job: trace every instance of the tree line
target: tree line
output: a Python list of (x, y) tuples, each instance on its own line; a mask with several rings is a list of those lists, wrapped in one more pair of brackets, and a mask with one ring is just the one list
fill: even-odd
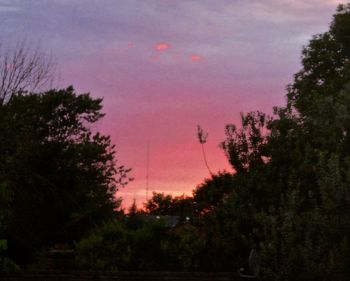
[[(259, 256), (260, 278), (264, 280), (348, 280), (350, 276), (348, 265), (350, 260), (350, 31), (350, 4), (338, 6), (328, 31), (314, 36), (302, 52), (302, 69), (294, 75), (294, 81), (287, 87), (286, 104), (275, 108), (272, 117), (260, 111), (241, 114), (241, 125), (228, 124), (225, 129), (226, 139), (220, 144), (235, 172), (214, 173), (194, 190), (192, 196), (174, 196), (155, 193), (142, 210), (132, 207), (127, 215), (118, 208), (119, 201), (114, 195), (116, 190), (127, 183), (129, 170), (116, 162), (115, 151), (109, 137), (91, 131), (89, 125), (103, 117), (101, 99), (95, 99), (87, 94), (79, 95), (71, 88), (35, 94), (16, 91), (0, 108), (0, 193), (1, 209), (0, 226), (3, 239), (0, 244), (2, 267), (35, 265), (38, 253), (58, 242), (68, 243), (76, 252), (76, 267), (82, 269), (123, 270), (222, 271), (234, 271), (247, 266), (247, 260), (252, 248)], [(179, 222), (173, 227), (166, 224), (167, 216), (176, 216)]]

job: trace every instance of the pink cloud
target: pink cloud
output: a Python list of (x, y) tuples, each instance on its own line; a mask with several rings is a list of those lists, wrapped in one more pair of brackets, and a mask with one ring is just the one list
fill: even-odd
[(168, 43), (157, 43), (154, 48), (155, 48), (155, 50), (159, 51), (163, 51), (168, 49), (170, 48), (170, 44)]
[(190, 58), (191, 58), (191, 61), (199, 61), (203, 60), (203, 57), (199, 55), (192, 54)]

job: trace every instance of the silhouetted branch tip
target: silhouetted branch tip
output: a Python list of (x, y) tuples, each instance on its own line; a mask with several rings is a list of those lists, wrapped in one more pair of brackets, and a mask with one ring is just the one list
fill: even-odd
[(197, 127), (197, 133), (198, 139), (200, 143), (201, 144), (202, 144), (206, 143), (208, 135), (208, 133), (205, 133), (199, 124)]

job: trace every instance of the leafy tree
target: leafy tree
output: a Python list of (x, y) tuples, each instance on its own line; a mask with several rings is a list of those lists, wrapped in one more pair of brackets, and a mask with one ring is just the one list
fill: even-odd
[(116, 164), (115, 149), (111, 142), (110, 137), (91, 130), (90, 125), (95, 123), (103, 117), (101, 99), (93, 99), (87, 94), (77, 95), (71, 86), (64, 90), (54, 90), (40, 94), (16, 95), (7, 103), (0, 108), (0, 144), (1, 153), (0, 176), (1, 182), (6, 182), (13, 195), (13, 200), (11, 204), (9, 224), (6, 235), (9, 239), (9, 248), (13, 255), (22, 262), (26, 262), (36, 248), (51, 246), (55, 243), (69, 243), (83, 235), (85, 231), (104, 220), (112, 218), (115, 210), (119, 205), (119, 199), (115, 197), (115, 193), (119, 187), (124, 186), (128, 180), (127, 174), (130, 170)]
[(180, 196), (175, 196), (174, 198), (171, 194), (166, 195), (163, 193), (159, 193), (153, 192), (152, 198), (148, 200), (145, 204), (145, 208), (146, 212), (152, 215), (168, 215), (184, 217), (193, 215), (193, 205), (192, 198), (184, 195)]
[(174, 242), (167, 228), (162, 221), (149, 221), (139, 224), (137, 228), (129, 228), (124, 222), (113, 220), (98, 227), (76, 244), (77, 257), (76, 261), (80, 268), (117, 271), (122, 270), (140, 270), (144, 271), (165, 270), (177, 270), (181, 269), (174, 253)]
[(115, 221), (111, 221), (104, 224), (89, 235), (78, 242), (75, 247), (77, 252), (76, 261), (78, 266), (82, 268), (87, 268), (97, 270), (109, 270), (116, 271), (124, 268), (129, 264), (131, 252), (130, 245), (130, 238), (126, 228), (122, 223)]
[[(285, 198), (283, 206), (276, 212), (260, 214), (260, 220), (264, 226), (265, 235), (267, 239), (260, 244), (264, 262), (265, 277), (276, 280), (348, 280), (349, 272), (347, 266), (350, 255), (350, 249), (348, 244), (349, 234), (349, 208), (348, 179), (349, 164), (340, 166), (338, 155), (332, 155), (330, 159), (321, 154), (319, 163), (316, 168), (320, 193), (319, 197), (310, 192), (307, 198), (297, 190), (291, 190)], [(308, 203), (308, 208), (304, 209), (306, 199)]]
[(187, 271), (197, 271), (199, 270), (204, 271), (208, 270), (203, 267), (203, 261), (202, 261), (205, 248), (205, 242), (204, 237), (200, 235), (200, 229), (190, 224), (185, 224), (175, 230), (174, 239), (176, 243), (176, 247), (175, 252), (178, 259), (180, 265), (180, 269)]
[(264, 133), (268, 119), (268, 118), (263, 112), (251, 112), (245, 115), (241, 113), (241, 118), (242, 128), (238, 131), (235, 125), (231, 124), (226, 126), (226, 140), (221, 145), (225, 152), (232, 166), (237, 173), (246, 171), (254, 166), (263, 164), (265, 155), (264, 149), (265, 141)]
[(0, 216), (0, 271), (10, 271), (19, 270), (19, 267), (10, 259), (6, 256), (6, 252), (8, 249), (7, 240), (5, 239), (1, 239), (5, 237), (5, 233), (7, 226), (8, 215), (8, 210), (10, 205), (11, 195), (8, 189), (4, 183), (0, 185), (0, 207), (1, 205)]
[(337, 12), (334, 16), (333, 21), (328, 32), (316, 35), (303, 50), (302, 55), (302, 69), (295, 76), (294, 82), (289, 86), (288, 97), (288, 102), (290, 106), (294, 106), (303, 117), (312, 116), (319, 114), (314, 102), (319, 99), (335, 98), (337, 94), (350, 79), (350, 71), (349, 60), (350, 52), (349, 29), (348, 25), (349, 21), (350, 4), (345, 5), (339, 5)]
[[(289, 159), (283, 166), (288, 169), (289, 176), (284, 177), (284, 191), (281, 195), (278, 208), (271, 210), (265, 210), (258, 215), (264, 230), (264, 239), (260, 244), (265, 261), (264, 271), (267, 277), (276, 280), (345, 280), (349, 278), (349, 271), (345, 265), (349, 261), (350, 251), (348, 244), (350, 231), (347, 226), (349, 222), (348, 210), (349, 206), (348, 176), (349, 166), (349, 140), (350, 92), (349, 88), (350, 30), (348, 26), (350, 19), (350, 4), (339, 6), (328, 32), (316, 36), (303, 51), (303, 69), (296, 74), (294, 83), (289, 86), (288, 99), (288, 107), (280, 112), (289, 112), (289, 118), (279, 118), (271, 124), (272, 132), (269, 141), (273, 156), (270, 161), (276, 161), (274, 166), (279, 164), (284, 151)], [(286, 121), (293, 126), (288, 126), (293, 135), (284, 131), (277, 134), (275, 125), (286, 124)], [(282, 179), (277, 175), (276, 180)], [(295, 115), (291, 117), (293, 110)], [(290, 149), (288, 154), (286, 148)]]
[(223, 199), (231, 193), (234, 189), (233, 175), (229, 173), (225, 172), (221, 172), (217, 174), (213, 174), (211, 178), (205, 180), (205, 182), (197, 186), (193, 193), (193, 202), (194, 206), (193, 207), (197, 215), (203, 215), (209, 212), (213, 211), (214, 208), (218, 206)]
[[(271, 118), (259, 112), (242, 115), (242, 129), (230, 124), (226, 129), (226, 140), (221, 144), (235, 172), (232, 180), (234, 188), (217, 206), (206, 222), (205, 231), (208, 240), (212, 237), (216, 237), (211, 246), (211, 250), (228, 248), (236, 254), (235, 267), (248, 257), (249, 250), (255, 247), (263, 256), (263, 274), (269, 280), (347, 280), (349, 276), (346, 266), (350, 253), (348, 243), (350, 233), (346, 226), (348, 223), (349, 193), (347, 189), (350, 151), (349, 146), (350, 94), (349, 58), (350, 30), (347, 24), (350, 18), (350, 5), (340, 5), (328, 32), (315, 36), (304, 49), (302, 58), (303, 68), (296, 74), (294, 82), (288, 88), (288, 102), (285, 108), (275, 108), (275, 115)], [(224, 261), (218, 260), (219, 268), (228, 268)], [(217, 255), (210, 253), (213, 260)], [(221, 252), (229, 257), (229, 253)]]
[(171, 194), (166, 195), (163, 193), (159, 193), (153, 192), (152, 198), (147, 201), (145, 205), (146, 211), (151, 214), (154, 215), (168, 215), (173, 212), (171, 212), (173, 198)]

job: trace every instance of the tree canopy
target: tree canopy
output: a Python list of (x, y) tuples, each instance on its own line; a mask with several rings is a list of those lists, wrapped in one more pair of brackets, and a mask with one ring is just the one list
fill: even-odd
[(34, 249), (40, 247), (51, 246), (55, 243), (69, 243), (81, 237), (85, 231), (104, 220), (112, 218), (121, 201), (116, 196), (116, 191), (127, 183), (129, 169), (117, 164), (115, 156), (115, 147), (111, 143), (110, 137), (93, 131), (90, 125), (97, 122), (103, 117), (101, 99), (94, 99), (88, 94), (76, 94), (72, 87), (62, 90), (53, 90), (39, 94), (17, 94), (7, 103), (0, 107), (0, 178), (12, 195), (12, 200), (7, 231), (9, 242), (10, 250), (21, 252), (23, 258)]

